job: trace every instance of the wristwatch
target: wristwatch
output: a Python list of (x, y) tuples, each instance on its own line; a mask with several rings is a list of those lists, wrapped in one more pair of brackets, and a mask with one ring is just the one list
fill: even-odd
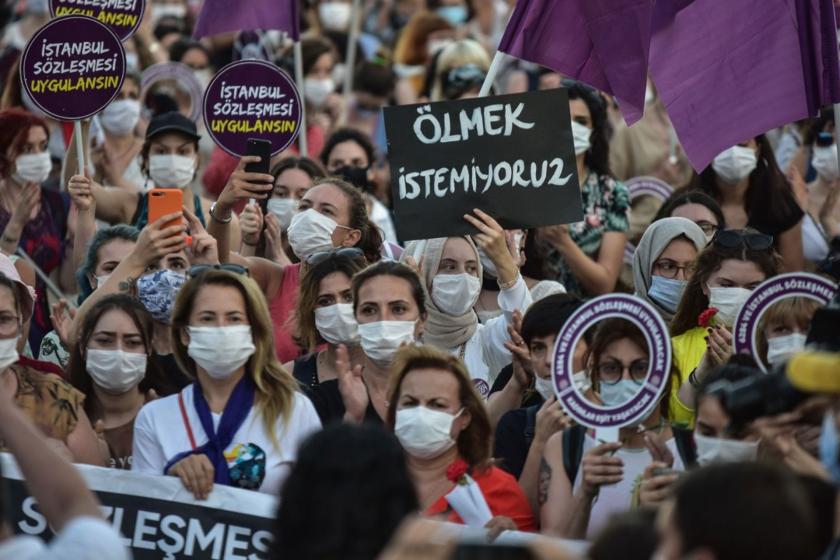
[(218, 202), (213, 202), (210, 207), (209, 213), (211, 218), (215, 221), (221, 224), (229, 224), (232, 220), (233, 215), (232, 213), (225, 219), (221, 219), (215, 215), (215, 210)]

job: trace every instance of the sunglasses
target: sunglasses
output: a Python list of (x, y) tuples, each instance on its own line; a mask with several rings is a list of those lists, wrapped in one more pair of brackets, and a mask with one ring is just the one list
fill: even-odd
[(210, 265), (194, 265), (189, 268), (187, 274), (189, 278), (194, 278), (209, 270), (220, 270), (250, 277), (249, 269), (240, 265), (229, 263), (224, 264)]
[(828, 147), (834, 144), (834, 134), (829, 132), (819, 132), (815, 140), (815, 144), (820, 147)]
[(362, 250), (356, 247), (348, 247), (334, 250), (314, 253), (306, 259), (306, 263), (311, 266), (317, 265), (329, 259), (336, 258), (347, 258), (352, 260), (363, 259), (365, 258), (364, 253)]
[(757, 233), (742, 233), (736, 230), (718, 230), (711, 241), (715, 246), (727, 249), (739, 249), (745, 247), (750, 250), (757, 251), (765, 251), (769, 249), (773, 246), (773, 237), (768, 235)]

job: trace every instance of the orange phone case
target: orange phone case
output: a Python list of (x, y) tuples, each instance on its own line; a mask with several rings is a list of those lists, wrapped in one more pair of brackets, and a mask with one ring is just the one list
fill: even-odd
[[(148, 199), (148, 224), (154, 223), (163, 216), (182, 211), (183, 205), (183, 193), (180, 189), (164, 188), (154, 188), (149, 192)], [(184, 218), (182, 217), (166, 224), (166, 227), (183, 223)]]

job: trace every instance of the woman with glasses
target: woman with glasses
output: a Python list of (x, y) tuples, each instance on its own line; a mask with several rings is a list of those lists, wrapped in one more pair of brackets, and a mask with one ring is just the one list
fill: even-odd
[[(637, 481), (651, 462), (668, 450), (674, 456), (674, 470), (684, 470), (667, 417), (668, 397), (665, 391), (663, 398), (651, 408), (648, 415), (640, 424), (619, 429), (619, 443), (596, 442), (594, 431), (588, 430), (584, 435), (582, 456), (574, 474), (567, 471), (567, 453), (563, 450), (567, 446), (563, 433), (555, 434), (547, 443), (543, 457), (545, 466), (541, 474), (539, 494), (542, 531), (573, 539), (590, 538), (602, 528), (613, 514), (630, 509), (633, 503)], [(631, 399), (643, 385), (649, 369), (649, 349), (642, 331), (627, 320), (614, 318), (602, 321), (598, 325), (586, 358), (592, 386), (586, 394), (590, 401), (612, 407), (620, 405)]]
[(196, 499), (206, 500), (215, 483), (274, 494), (278, 492), (295, 461), (300, 442), (321, 426), (311, 402), (298, 392), (295, 381), (276, 359), (269, 313), (260, 289), (242, 269), (238, 275), (232, 269), (209, 265), (199, 268), (179, 293), (172, 319), (171, 336), (177, 362), (194, 382), (179, 393), (147, 404), (140, 412), (135, 423), (132, 470), (151, 474), (177, 476)]
[(258, 182), (258, 178), (243, 169), (256, 158), (252, 156), (243, 158), (216, 203), (208, 230), (218, 242), (220, 261), (233, 263), (247, 267), (268, 301), (274, 327), (275, 348), (282, 363), (297, 359), (304, 351), (295, 343), (288, 323), (294, 312), (305, 261), (313, 254), (344, 247), (359, 247), (369, 262), (379, 261), (382, 237), (377, 227), (371, 222), (362, 193), (352, 185), (338, 178), (327, 178), (316, 181), (299, 202), (297, 210), (293, 216), (287, 234), (291, 249), (301, 262), (285, 266), (257, 257), (246, 258), (230, 251), (230, 223), (234, 206), (241, 200), (266, 198), (273, 187)]
[(720, 204), (728, 229), (752, 228), (773, 238), (776, 249), (781, 256), (785, 271), (801, 271), (804, 265), (802, 239), (802, 224), (803, 212), (787, 179), (777, 165), (771, 145), (764, 135), (759, 135), (736, 145), (717, 155), (709, 166), (697, 176), (690, 186), (711, 195)]
[[(693, 274), (689, 280), (676, 313), (671, 323), (671, 329), (674, 363), (679, 377), (673, 382), (670, 406), (672, 422), (688, 427), (693, 425), (695, 412), (691, 403), (695, 403), (695, 390), (712, 369), (726, 362), (732, 352), (732, 326), (741, 307), (753, 289), (767, 279), (779, 273), (782, 261), (773, 248), (773, 238), (751, 229), (718, 231), (712, 241), (698, 256)], [(710, 308), (718, 310), (709, 325), (701, 325), (700, 315)]]
[(354, 275), (368, 264), (359, 248), (345, 248), (329, 252), (317, 253), (310, 256), (307, 268), (303, 275), (294, 318), (295, 340), (310, 353), (284, 365), (303, 387), (313, 387), (324, 381), (337, 378), (337, 345), (346, 345), (352, 363), (361, 363), (361, 351), (358, 345), (358, 325), (354, 314), (351, 281)]
[(635, 251), (632, 265), (634, 279), (635, 295), (653, 305), (667, 323), (671, 322), (679, 304), (686, 286), (693, 270), (695, 259), (706, 243), (705, 235), (700, 227), (688, 219), (675, 217), (655, 221), (648, 227)]
[(726, 229), (726, 223), (720, 205), (710, 196), (703, 191), (688, 189), (682, 189), (674, 192), (663, 204), (653, 222), (670, 217), (681, 217), (691, 220), (703, 230), (707, 241), (710, 241), (716, 232), (721, 229)]
[(578, 176), (580, 181), (584, 218), (581, 222), (538, 229), (538, 239), (545, 253), (545, 264), (550, 277), (560, 282), (569, 293), (577, 297), (596, 296), (614, 291), (623, 263), (623, 257), (629, 226), (628, 216), (630, 205), (629, 190), (612, 176), (609, 166), (608, 128), (606, 103), (598, 92), (580, 83), (567, 81), (563, 83), (568, 89)]
[(6, 393), (14, 396), (14, 402), (36, 424), (55, 447), (72, 462), (104, 466), (104, 451), (100, 446), (83, 405), (85, 396), (58, 376), (38, 369), (38, 363), (20, 356), (18, 352), (26, 342), (22, 338), (25, 324), (31, 319), (35, 305), (35, 290), (22, 282), (13, 263), (6, 255), (0, 254), (0, 380)]

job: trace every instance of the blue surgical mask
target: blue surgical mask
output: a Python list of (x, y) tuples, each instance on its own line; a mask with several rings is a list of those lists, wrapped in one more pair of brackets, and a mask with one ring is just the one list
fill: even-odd
[(458, 26), (466, 22), (468, 13), (465, 5), (448, 5), (446, 6), (442, 6), (436, 9), (437, 14), (454, 26)]
[(652, 277), (651, 286), (648, 292), (648, 297), (654, 301), (667, 311), (675, 313), (682, 297), (684, 291), (687, 284), (687, 280), (669, 279), (654, 275)]
[(834, 412), (830, 410), (825, 414), (820, 439), (819, 451), (821, 463), (829, 472), (835, 485), (840, 484), (840, 439), (838, 436)]
[(599, 392), (601, 399), (606, 406), (618, 406), (629, 402), (641, 388), (642, 385), (628, 379), (622, 379), (614, 384), (608, 384), (601, 382)]
[(169, 269), (161, 269), (141, 277), (137, 281), (138, 298), (155, 320), (170, 325), (172, 312), (177, 294), (186, 281), (186, 276), (182, 273), (176, 272)]

